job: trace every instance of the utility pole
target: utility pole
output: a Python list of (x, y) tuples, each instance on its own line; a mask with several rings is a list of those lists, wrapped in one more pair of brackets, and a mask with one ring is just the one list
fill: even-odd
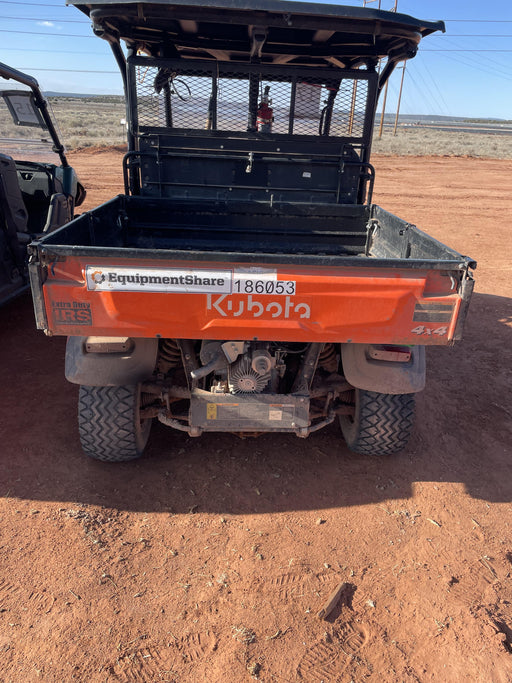
[(402, 67), (402, 73), (400, 87), (398, 100), (397, 105), (397, 109), (395, 118), (394, 129), (393, 135), (396, 136), (401, 102), (405, 72), (407, 63), (408, 62), (404, 61)]
[[(384, 90), (381, 117), (379, 129), (379, 138), (383, 137), (382, 136), (385, 114), (387, 96), (389, 80), (386, 82)], [(374, 2), (378, 2), (377, 9), (381, 9), (381, 0), (363, 0), (363, 8), (370, 4)], [(390, 11), (397, 12), (398, 0), (394, 0), (394, 4)], [(379, 74), (381, 69), (381, 63), (379, 60)], [(398, 109), (397, 111), (397, 118), (398, 116)]]

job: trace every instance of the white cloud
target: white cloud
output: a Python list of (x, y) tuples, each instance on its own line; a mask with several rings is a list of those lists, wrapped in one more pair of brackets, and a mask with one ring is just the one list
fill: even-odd
[(49, 27), (55, 27), (55, 25), (53, 22), (49, 21), (40, 21), (36, 23), (40, 26)]

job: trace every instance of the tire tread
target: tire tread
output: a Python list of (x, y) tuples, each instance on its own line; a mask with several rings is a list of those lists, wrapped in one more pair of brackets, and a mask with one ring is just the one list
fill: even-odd
[(143, 453), (137, 438), (136, 420), (137, 386), (88, 386), (82, 385), (79, 392), (78, 413), (79, 434), (82, 447), (85, 454), (95, 459), (107, 462), (118, 462), (129, 461), (137, 458)]
[(342, 421), (342, 428), (347, 444), (351, 450), (364, 455), (390, 455), (403, 449), (408, 443), (414, 423), (414, 416), (415, 394), (388, 394), (357, 390), (359, 407), (358, 414), (358, 424), (353, 424), (347, 429), (347, 421)]

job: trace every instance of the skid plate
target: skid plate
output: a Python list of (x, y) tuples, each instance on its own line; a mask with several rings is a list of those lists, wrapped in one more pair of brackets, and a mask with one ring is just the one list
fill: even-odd
[(295, 432), (309, 427), (309, 398), (302, 396), (298, 396), (282, 394), (215, 394), (195, 389), (192, 393), (190, 405), (190, 425), (205, 431), (252, 431)]

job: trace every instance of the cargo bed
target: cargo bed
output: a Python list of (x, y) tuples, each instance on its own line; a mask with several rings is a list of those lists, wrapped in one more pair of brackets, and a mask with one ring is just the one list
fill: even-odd
[[(113, 199), (32, 245), (31, 270), (34, 284), (38, 283), (40, 295), (36, 300), (38, 326), (53, 334), (125, 335), (194, 338), (207, 334), (209, 338), (282, 339), (289, 341), (309, 341), (313, 332), (319, 341), (330, 342), (448, 344), (459, 336), (470, 291), (469, 269), (476, 264), (376, 205), (293, 204), (193, 201), (120, 196)], [(220, 273), (227, 282), (201, 288), (187, 287), (187, 280), (171, 282), (179, 274), (195, 278), (206, 272), (213, 278)], [(281, 287), (257, 284), (277, 281), (296, 284)], [(150, 282), (130, 282), (130, 278), (150, 277)], [(248, 278), (260, 289), (248, 290)], [(91, 273), (98, 279), (105, 276), (108, 280), (96, 284)]]

